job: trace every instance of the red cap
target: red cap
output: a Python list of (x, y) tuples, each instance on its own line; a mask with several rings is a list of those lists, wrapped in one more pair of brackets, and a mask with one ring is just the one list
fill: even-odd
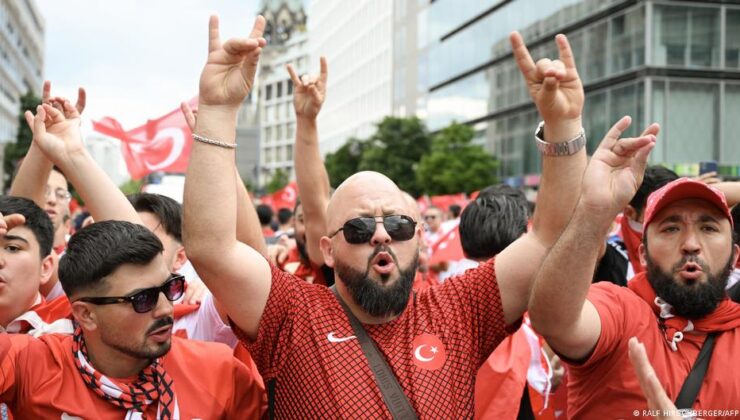
[(645, 230), (655, 216), (665, 207), (675, 201), (685, 199), (699, 199), (707, 201), (716, 206), (727, 218), (734, 229), (734, 223), (730, 211), (723, 193), (717, 189), (700, 181), (684, 177), (673, 181), (652, 193), (648, 198), (645, 210), (643, 225)]

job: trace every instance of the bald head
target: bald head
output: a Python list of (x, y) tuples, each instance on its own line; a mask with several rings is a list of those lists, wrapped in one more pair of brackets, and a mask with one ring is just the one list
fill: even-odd
[(327, 211), (329, 231), (339, 228), (348, 219), (348, 215), (354, 213), (366, 213), (374, 207), (381, 206), (384, 212), (392, 212), (398, 214), (406, 214), (417, 219), (416, 202), (412, 208), (404, 194), (392, 180), (386, 176), (377, 172), (369, 171), (362, 171), (349, 177), (336, 189), (329, 202)]

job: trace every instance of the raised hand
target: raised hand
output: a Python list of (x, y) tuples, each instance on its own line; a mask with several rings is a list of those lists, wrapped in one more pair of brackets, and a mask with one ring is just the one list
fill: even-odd
[(644, 345), (638, 341), (636, 337), (632, 337), (629, 341), (629, 357), (636, 372), (640, 386), (647, 400), (648, 408), (652, 412), (660, 413), (656, 418), (664, 420), (681, 420), (677, 408), (665, 392), (656, 375), (653, 368), (650, 363)]
[(567, 120), (580, 120), (584, 101), (583, 85), (577, 72), (573, 55), (570, 45), (565, 35), (559, 34), (555, 39), (559, 52), (559, 59), (552, 60), (545, 58), (541, 59), (535, 64), (519, 32), (514, 32), (509, 36), (514, 56), (526, 83), (531, 96), (539, 112), (546, 123)]
[(35, 117), (30, 111), (25, 112), (25, 117), (33, 132), (33, 140), (47, 157), (51, 161), (60, 166), (76, 154), (84, 153), (85, 149), (80, 132), (80, 118), (76, 108), (68, 101), (64, 101), (62, 105), (64, 113), (49, 104), (43, 104), (38, 107)]
[(325, 98), (328, 69), (326, 58), (322, 56), (320, 59), (320, 74), (312, 76), (303, 75), (300, 79), (290, 63), (286, 67), (294, 86), (293, 94), (294, 96), (294, 105), (296, 117), (315, 118), (320, 111)]
[(581, 201), (590, 208), (598, 211), (606, 217), (614, 217), (631, 199), (641, 184), (648, 156), (655, 144), (656, 136), (659, 131), (659, 124), (651, 124), (639, 137), (631, 138), (620, 138), (621, 134), (631, 125), (631, 117), (625, 116), (612, 126), (593, 155), (585, 171), (583, 178)]
[(199, 87), (200, 91), (199, 102), (201, 106), (229, 106), (237, 109), (252, 88), (261, 50), (266, 44), (266, 40), (262, 36), (265, 26), (265, 19), (261, 15), (256, 18), (252, 31), (248, 38), (232, 38), (222, 44), (220, 40), (218, 18), (212, 15), (209, 22), (209, 50), (207, 62), (201, 74)]
[[(51, 97), (51, 82), (47, 80), (43, 83), (42, 98), (42, 103), (52, 105), (56, 109), (64, 113), (65, 111), (63, 105), (66, 99), (58, 96)], [(78, 114), (82, 114), (86, 105), (86, 92), (84, 88), (80, 87), (78, 89), (78, 96), (75, 108)], [(72, 118), (72, 116), (65, 114), (65, 118)]]

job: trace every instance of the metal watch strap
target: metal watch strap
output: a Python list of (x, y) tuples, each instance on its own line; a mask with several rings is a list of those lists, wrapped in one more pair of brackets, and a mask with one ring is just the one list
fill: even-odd
[(365, 330), (361, 323), (351, 311), (339, 294), (335, 284), (329, 288), (334, 294), (347, 316), (364, 354), (368, 362), (369, 366), (375, 377), (376, 383), (380, 390), (387, 407), (391, 413), (394, 420), (416, 420), (418, 418), (410, 402), (405, 394), (392, 370), (377, 348), (375, 343)]
[(586, 140), (585, 131), (582, 129), (576, 137), (563, 143), (551, 143), (544, 140), (544, 122), (540, 122), (535, 133), (535, 139), (537, 148), (543, 155), (552, 156), (568, 156), (578, 153), (586, 144)]

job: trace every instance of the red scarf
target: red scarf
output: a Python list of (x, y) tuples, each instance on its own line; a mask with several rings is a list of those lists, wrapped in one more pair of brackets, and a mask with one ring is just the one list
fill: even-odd
[(90, 364), (84, 339), (80, 328), (78, 325), (75, 330), (73, 351), (74, 359), (81, 377), (87, 386), (100, 397), (119, 407), (129, 410), (128, 419), (132, 413), (143, 413), (148, 405), (155, 402), (159, 403), (157, 419), (168, 420), (180, 417), (177, 399), (174, 393), (173, 382), (158, 359), (154, 361), (140, 372), (136, 382), (128, 384), (106, 377), (99, 372)]
[(678, 350), (676, 345), (683, 340), (683, 332), (696, 331), (708, 333), (725, 331), (740, 327), (740, 304), (736, 303), (725, 297), (714, 311), (703, 318), (690, 320), (671, 314), (672, 306), (656, 296), (654, 289), (647, 279), (647, 274), (642, 272), (631, 279), (628, 283), (628, 287), (650, 305), (653, 310), (659, 318), (666, 340), (674, 351)]
[(641, 264), (639, 256), (639, 247), (642, 241), (642, 233), (634, 230), (629, 224), (629, 218), (623, 215), (620, 221), (621, 235), (626, 247), (628, 256), (634, 272), (636, 274), (644, 272), (645, 268)]

